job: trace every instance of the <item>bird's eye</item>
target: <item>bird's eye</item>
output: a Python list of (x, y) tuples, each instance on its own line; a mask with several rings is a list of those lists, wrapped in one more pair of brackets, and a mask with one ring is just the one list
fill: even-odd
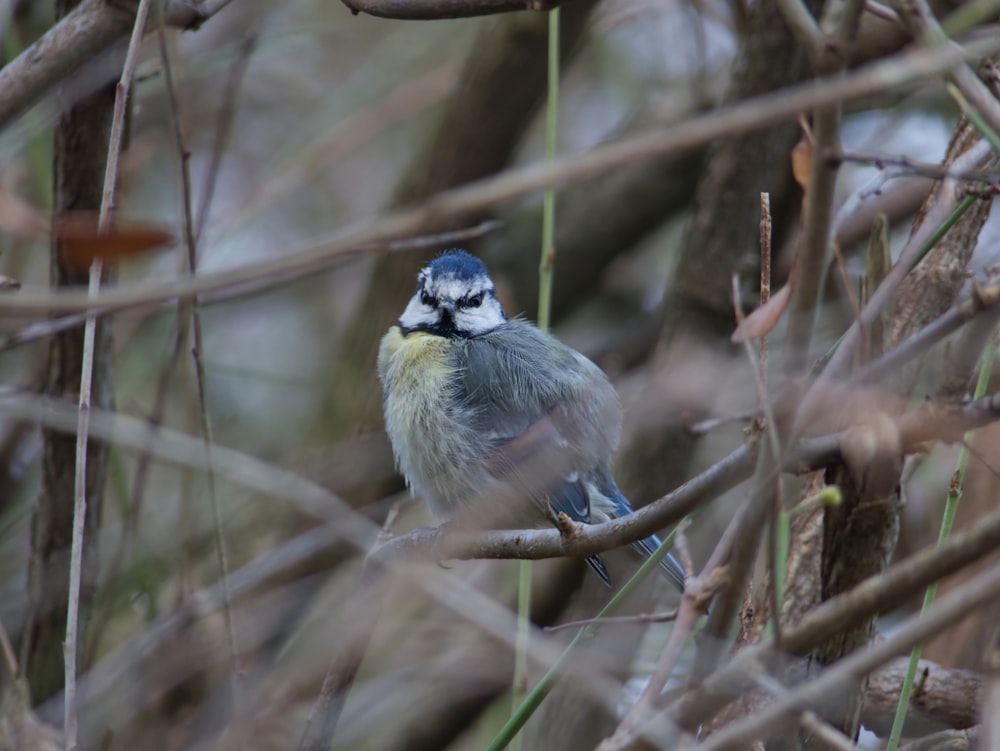
[(424, 289), (421, 293), (420, 299), (422, 304), (432, 307), (436, 306), (437, 302), (436, 298), (429, 293)]
[(466, 299), (465, 303), (465, 307), (478, 308), (482, 304), (483, 298), (483, 293), (479, 293), (475, 295)]

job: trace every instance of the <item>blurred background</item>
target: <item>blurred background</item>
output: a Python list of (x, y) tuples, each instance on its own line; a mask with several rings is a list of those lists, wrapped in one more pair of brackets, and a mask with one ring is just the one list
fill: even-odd
[[(92, 748), (290, 748), (298, 741), (326, 669), (367, 633), (373, 640), (345, 711), (337, 749), (470, 749), (484, 746), (508, 712), (516, 562), (457, 562), (426, 577), (453, 576), (469, 590), (450, 605), (405, 581), (390, 584), (376, 628), (370, 601), (355, 590), (362, 550), (405, 492), (384, 434), (374, 356), (380, 338), (411, 296), (417, 269), (443, 247), (351, 256), (307, 276), (238, 295), (205, 295), (201, 301), (205, 398), (215, 442), (283, 470), (270, 477), (285, 497), (235, 469), (211, 482), (205, 472), (149, 457), (125, 437), (109, 441), (91, 512), (92, 573), (82, 651), (84, 738)], [(145, 40), (134, 86), (116, 213), (120, 219), (156, 223), (181, 238), (183, 199), (174, 124), (180, 122), (189, 154), (199, 273), (230, 269), (319, 247), (336, 233), (449, 188), (543, 159), (547, 15), (529, 12), (462, 20), (411, 22), (353, 15), (338, 2), (235, 0), (195, 32), (166, 31), (179, 114), (174, 120), (156, 35)], [(801, 196), (789, 167), (800, 126), (792, 123), (731, 137), (667, 160), (649, 159), (558, 191), (553, 328), (612, 375), (626, 410), (626, 437), (616, 465), (620, 484), (637, 508), (666, 493), (743, 442), (744, 421), (731, 421), (704, 434), (690, 430), (700, 419), (746, 415), (757, 397), (744, 352), (728, 340), (734, 326), (731, 278), (738, 274), (747, 310), (757, 302), (759, 192), (770, 191), (774, 222), (774, 288), (784, 283), (797, 237)], [(736, 0), (576, 0), (564, 6), (557, 153), (572, 155), (623, 135), (677, 123), (712, 108), (809, 78), (809, 64), (772, 6)], [(59, 726), (62, 716), (58, 628), (49, 635), (48, 653), (26, 637), (60, 615), (43, 611), (28, 562), (38, 562), (39, 495), (45, 493), (46, 439), (38, 424), (0, 416), (0, 621), (16, 647), (41, 721)], [(183, 450), (198, 453), (202, 427), (192, 341), (173, 304), (110, 317), (106, 408), (183, 432)], [(547, 717), (530, 729), (527, 748), (588, 748), (613, 726), (623, 700), (616, 688), (648, 670), (670, 626), (631, 624), (602, 630), (573, 665), (584, 678), (546, 704)], [(930, 183), (909, 173), (847, 163), (838, 182), (836, 227), (845, 265), (831, 277), (813, 356), (830, 346), (854, 315), (849, 294), (864, 265), (857, 253), (877, 209), (889, 212), (898, 248)], [(120, 74), (124, 39), (0, 131), (0, 190), (42, 211), (54, 206), (53, 134), (61, 108), (91, 95)], [(843, 150), (936, 163), (943, 157), (959, 113), (939, 88), (927, 86), (850, 106), (843, 123)], [(488, 263), (508, 313), (537, 317), (541, 195), (431, 229), (438, 232), (499, 218), (500, 229), (464, 244)], [(533, 620), (540, 626), (592, 615), (610, 594), (574, 560), (536, 564)], [(917, 549), (933, 538), (956, 452), (943, 448), (913, 471), (902, 549)], [(52, 394), (53, 341), (46, 337), (0, 351), (0, 381), (9, 387)], [(35, 290), (50, 284), (49, 240), (0, 231), (0, 272)], [(0, 4), (3, 60), (11, 61), (53, 24), (53, 2), (8, 0)], [(220, 592), (211, 493), (217, 497), (230, 570), (247, 576), (231, 594), (239, 668), (236, 693), (230, 691), (231, 658)], [(169, 250), (118, 263), (117, 284), (157, 286), (186, 274), (182, 243)], [(374, 524), (353, 546), (289, 478), (305, 478), (335, 494)], [(705, 509), (688, 532), (696, 564), (702, 562), (747, 491), (739, 488)], [(893, 51), (905, 39), (878, 19), (865, 17), (856, 63)], [(676, 600), (659, 581), (635, 598), (633, 613), (670, 609)], [(390, 533), (433, 523), (421, 505), (405, 501)], [(971, 269), (996, 265), (996, 229), (988, 222)], [(56, 531), (49, 564), (65, 571), (66, 540)], [(610, 561), (616, 584), (637, 563), (625, 552)], [(27, 319), (3, 319), (2, 336), (21, 330)], [(781, 328), (772, 335), (773, 368), (780, 366)], [(547, 664), (543, 649), (531, 676)]]

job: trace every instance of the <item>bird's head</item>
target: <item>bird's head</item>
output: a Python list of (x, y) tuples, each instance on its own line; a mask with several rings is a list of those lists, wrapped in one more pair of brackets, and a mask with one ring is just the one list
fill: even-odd
[(494, 285), (483, 262), (463, 250), (454, 249), (446, 251), (431, 262), (418, 273), (416, 291), (399, 320), (399, 325), (404, 335), (417, 331), (427, 332), (438, 336), (469, 338), (488, 333), (504, 323), (508, 319), (495, 295)]

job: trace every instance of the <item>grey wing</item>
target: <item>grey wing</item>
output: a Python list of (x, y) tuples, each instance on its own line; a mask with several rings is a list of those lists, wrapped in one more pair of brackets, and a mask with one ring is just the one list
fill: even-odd
[(514, 320), (486, 335), (468, 340), (459, 353), (460, 400), (474, 416), (494, 476), (514, 477), (537, 503), (544, 492), (555, 511), (564, 511), (579, 521), (589, 521), (589, 500), (582, 479), (596, 468), (607, 466), (618, 443), (621, 427), (621, 412), (615, 391), (601, 370), (581, 355), (526, 321)]

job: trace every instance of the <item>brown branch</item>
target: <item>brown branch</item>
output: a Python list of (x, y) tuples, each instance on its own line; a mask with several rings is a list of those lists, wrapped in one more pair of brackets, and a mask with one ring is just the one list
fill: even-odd
[[(64, 647), (64, 637), (83, 644), (97, 577), (96, 540), (99, 501), (102, 496), (106, 472), (107, 444), (96, 442), (77, 447), (79, 426), (65, 433), (43, 429), (42, 486), (33, 515), (28, 577), (28, 610), (22, 637), (22, 667), (36, 703), (67, 686), (62, 670), (68, 656), (75, 664), (76, 652)], [(55, 128), (53, 150), (55, 192), (53, 217), (73, 211), (98, 211), (102, 204), (102, 177), (106, 174), (114, 97), (113, 87), (106, 87), (63, 114)], [(49, 342), (46, 391), (53, 396), (74, 400), (91, 391), (93, 406), (108, 406), (111, 401), (111, 328), (104, 320), (88, 336), (83, 325), (63, 332)], [(52, 286), (87, 287), (91, 274), (64, 259), (62, 241), (53, 238), (50, 250)], [(78, 583), (81, 625), (78, 639), (66, 633), (73, 620), (69, 612), (68, 594)], [(70, 541), (82, 541), (82, 560), (76, 559), (82, 578), (70, 584)], [(74, 12), (69, 1), (57, 3), (57, 12), (69, 18)], [(92, 371), (86, 366), (84, 354), (92, 352)], [(74, 503), (78, 489), (85, 494), (85, 502)], [(72, 421), (78, 424), (83, 418), (80, 412)], [(85, 373), (91, 385), (84, 389)]]
[(975, 58), (1000, 48), (1000, 36), (971, 42), (962, 55), (951, 49), (908, 52), (857, 70), (847, 75), (818, 79), (728, 106), (667, 128), (655, 130), (596, 148), (587, 154), (566, 156), (547, 162), (511, 169), (500, 175), (439, 193), (414, 209), (394, 211), (375, 221), (361, 221), (302, 251), (224, 271), (201, 274), (194, 279), (108, 290), (93, 301), (78, 293), (41, 293), (24, 286), (17, 294), (0, 296), (0, 312), (10, 315), (46, 315), (95, 309), (106, 312), (240, 287), (243, 295), (250, 285), (266, 289), (324, 268), (336, 257), (359, 244), (421, 233), (428, 224), (440, 224), (443, 219), (463, 216), (546, 189), (597, 176), (609, 169), (653, 158), (675, 156), (726, 135), (760, 129), (795, 117), (802, 109), (856, 100), (907, 87), (949, 68), (965, 57)]
[(363, 13), (384, 18), (404, 20), (427, 20), (464, 18), (520, 11), (531, 11), (546, 12), (567, 2), (569, 0), (341, 0), (355, 14)]
[(981, 727), (977, 725), (965, 730), (947, 730), (918, 739), (900, 747), (900, 751), (972, 751), (980, 748), (979, 742), (981, 735)]
[[(0, 69), (0, 127), (6, 125), (41, 99), (55, 86), (115, 43), (125, 39), (132, 29), (135, 13), (123, 3), (104, 0), (84, 0), (80, 4), (11, 62)], [(165, 0), (164, 17), (168, 25), (194, 30), (232, 0), (205, 0), (195, 3), (188, 0)]]
[[(995, 132), (1000, 133), (1000, 102), (975, 72), (967, 65), (960, 65), (950, 76), (956, 86), (991, 128)], [(948, 46), (956, 44), (946, 34), (938, 22), (926, 0), (897, 0), (897, 9), (904, 23), (918, 40), (923, 39), (928, 46)]]
[(929, 178), (913, 177), (902, 177), (895, 181), (891, 187), (881, 190), (868, 200), (861, 201), (850, 211), (838, 216), (835, 230), (835, 241), (843, 250), (868, 238), (870, 234), (872, 224), (879, 214), (885, 214), (893, 225), (910, 216), (917, 210), (933, 185), (933, 181)]
[[(701, 503), (749, 476), (755, 453), (743, 447), (678, 489), (627, 518), (604, 524), (584, 527), (572, 541), (563, 541), (557, 530), (469, 533), (420, 530), (390, 542), (381, 555), (409, 555), (436, 560), (451, 558), (539, 558), (565, 555), (586, 556), (638, 539), (682, 518)], [(92, 433), (99, 438), (118, 441), (133, 450), (151, 452), (162, 460), (205, 470), (204, 453), (195, 439), (124, 416), (93, 410)], [(222, 476), (266, 493), (303, 503), (305, 511), (327, 518), (343, 501), (289, 474), (219, 446), (216, 458)], [(935, 438), (954, 441), (966, 431), (995, 420), (1000, 410), (1000, 398), (991, 397), (957, 409), (924, 408), (899, 418), (899, 430), (906, 449)], [(41, 421), (47, 427), (68, 432), (75, 430), (75, 412), (69, 405), (16, 391), (0, 399), (0, 412), (16, 418)], [(840, 460), (840, 434), (803, 441), (787, 469), (793, 471), (823, 466)], [(362, 550), (369, 533), (367, 525), (355, 529)], [(349, 531), (348, 515), (344, 517), (345, 533)]]
[[(747, 478), (755, 461), (756, 451), (743, 447), (675, 490), (624, 518), (600, 524), (582, 525), (572, 539), (566, 539), (555, 529), (473, 532), (456, 529), (420, 529), (394, 539), (374, 554), (395, 561), (414, 560), (435, 561), (451, 559), (489, 558), (535, 559), (564, 556), (585, 557), (636, 541), (679, 521), (707, 500)], [(957, 441), (967, 431), (1000, 419), (1000, 394), (954, 409), (930, 406), (903, 415), (895, 422), (904, 452), (916, 450), (927, 440)], [(836, 433), (819, 438), (807, 439), (789, 451), (790, 457), (784, 467), (786, 471), (808, 471), (844, 461), (841, 449), (846, 434)]]
[[(812, 113), (813, 143), (808, 188), (805, 192), (803, 212), (803, 232), (797, 256), (797, 274), (789, 305), (784, 364), (787, 373), (800, 374), (805, 368), (816, 315), (820, 302), (821, 286), (832, 256), (832, 236), (834, 193), (839, 169), (825, 157), (840, 150), (840, 128), (842, 105), (838, 103), (827, 107), (815, 107)], [(848, 0), (844, 2), (828, 2), (824, 11), (823, 26), (831, 26), (834, 19), (836, 24), (831, 33), (816, 38), (820, 25), (807, 38), (808, 52), (818, 74), (834, 75), (846, 69), (851, 56), (864, 3), (859, 0)], [(784, 6), (794, 10), (793, 0), (784, 0)], [(806, 30), (800, 25), (800, 34)]]
[[(957, 206), (958, 200), (950, 180), (945, 180), (940, 187), (939, 200), (930, 208), (920, 228), (911, 235), (892, 268), (862, 310), (857, 319), (845, 333), (838, 347), (824, 369), (824, 375), (831, 378), (844, 375), (852, 361), (859, 342), (862, 329), (874, 321), (894, 296), (905, 278), (921, 255), (925, 245)], [(982, 139), (952, 163), (953, 171), (960, 173), (981, 161), (991, 151), (988, 142)], [(809, 396), (804, 401), (803, 412), (808, 413)]]
[(804, 729), (821, 741), (834, 751), (856, 751), (858, 747), (844, 734), (826, 722), (812, 711), (808, 711), (801, 713), (800, 722)]
[(815, 679), (797, 687), (758, 709), (755, 713), (718, 731), (696, 747), (701, 751), (723, 751), (746, 748), (750, 741), (763, 737), (780, 727), (791, 718), (804, 710), (824, 706), (830, 696), (846, 683), (858, 681), (879, 666), (904, 653), (917, 644), (957, 623), (976, 609), (994, 598), (1000, 590), (1000, 569), (994, 568), (979, 575), (966, 584), (943, 597), (927, 613), (915, 615), (904, 622), (892, 637), (848, 656), (824, 671)]
[(852, 383), (863, 384), (873, 383), (897, 371), (901, 365), (926, 351), (934, 344), (948, 336), (968, 322), (980, 317), (989, 325), (1000, 311), (1000, 284), (987, 285), (973, 284), (971, 294), (917, 333), (903, 340), (897, 347), (871, 363), (851, 379)]
[[(501, 222), (488, 220), (471, 227), (426, 235), (419, 235), (399, 240), (378, 241), (359, 245), (347, 249), (328, 261), (328, 265), (333, 266), (350, 260), (360, 255), (376, 253), (396, 253), (418, 249), (435, 248), (476, 239), (499, 230), (502, 226)], [(0, 352), (55, 335), (80, 324), (90, 316), (89, 311), (36, 322), (0, 337)], [(170, 301), (156, 301), (147, 308), (154, 309), (170, 304)], [(134, 310), (148, 310), (145, 305), (136, 305)], [(227, 298), (213, 298), (209, 303), (222, 301)], [(181, 299), (188, 297), (182, 294)]]
[[(971, 671), (951, 669), (922, 659), (919, 664), (920, 690), (912, 693), (903, 735), (913, 737), (930, 734), (945, 729), (968, 729), (979, 721), (980, 703), (983, 687), (983, 676)], [(887, 737), (892, 725), (908, 663), (908, 659), (898, 659), (875, 671), (870, 677), (862, 715), (862, 722), (867, 729), (883, 737)]]
[(896, 157), (872, 154), (865, 154), (853, 152), (842, 152), (829, 157), (832, 161), (869, 165), (881, 170), (885, 170), (889, 167), (896, 167), (904, 174), (928, 178), (936, 181), (947, 179), (964, 182), (979, 182), (994, 183), (1000, 181), (1000, 170), (990, 169), (969, 169), (963, 172), (958, 173), (946, 165), (918, 162), (906, 157)]
[[(891, 340), (895, 344), (905, 340), (951, 306), (967, 280), (967, 270), (981, 230), (990, 213), (992, 201), (976, 201), (944, 235), (901, 284), (894, 301), (895, 317)], [(955, 129), (944, 160), (944, 164), (953, 165), (974, 147), (981, 137), (978, 132), (967, 119), (963, 119)], [(917, 217), (912, 234), (918, 234), (930, 220), (929, 215), (937, 201), (951, 197), (944, 194), (949, 185), (958, 186), (950, 179), (937, 185), (926, 200)], [(906, 378), (900, 378), (898, 388), (905, 390), (910, 387), (915, 375), (909, 372)]]
[[(805, 616), (795, 628), (786, 630), (782, 643), (782, 653), (803, 657), (818, 644), (860, 619), (889, 612), (903, 605), (913, 595), (922, 591), (930, 584), (952, 574), (1000, 548), (1000, 511), (982, 519), (978, 527), (952, 536), (939, 547), (931, 546), (903, 561), (893, 564), (881, 575), (861, 583), (853, 590), (827, 601)], [(709, 677), (701, 687), (680, 699), (670, 711), (671, 717), (683, 727), (690, 730), (703, 723), (737, 696), (742, 687), (751, 688), (746, 679), (747, 672), (765, 658), (766, 644), (744, 650), (734, 657), (728, 665)]]
[(786, 22), (801, 46), (805, 48), (811, 58), (816, 59), (822, 54), (826, 43), (826, 39), (817, 22), (810, 11), (801, 0), (778, 0), (776, 4)]

